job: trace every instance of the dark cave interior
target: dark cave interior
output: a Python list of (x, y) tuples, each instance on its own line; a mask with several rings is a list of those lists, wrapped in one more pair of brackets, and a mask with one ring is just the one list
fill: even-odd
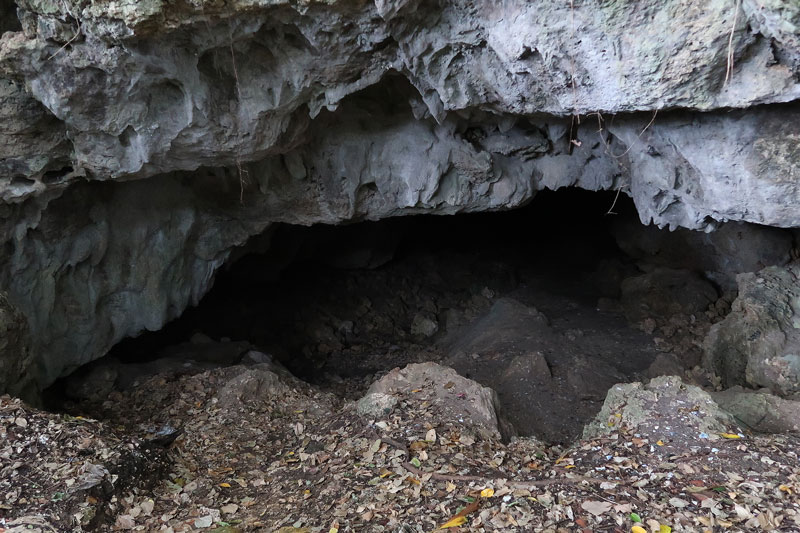
[[(217, 275), (213, 288), (201, 301), (163, 329), (123, 341), (107, 355), (57, 383), (47, 394), (53, 407), (99, 404), (111, 390), (128, 388), (158, 373), (183, 374), (231, 364), (277, 361), (296, 376), (350, 401), (362, 396), (371, 383), (393, 368), (415, 362), (432, 361), (455, 368), (459, 373), (497, 390), (505, 413), (521, 435), (535, 435), (551, 442), (569, 442), (600, 408), (609, 387), (618, 382), (640, 380), (657, 373), (692, 372), (700, 361), (697, 337), (712, 318), (705, 308), (726, 310), (726, 288), (685, 267), (693, 250), (687, 247), (661, 258), (682, 257), (681, 270), (659, 270), (659, 252), (633, 253), (630, 242), (670, 232), (641, 225), (632, 201), (624, 194), (568, 189), (542, 192), (526, 207), (511, 211), (443, 216), (411, 216), (339, 226), (274, 226), (235, 252)], [(623, 281), (658, 274), (626, 291)], [(666, 296), (679, 301), (666, 312), (659, 308)], [(680, 241), (669, 235), (664, 240), (674, 249)]]

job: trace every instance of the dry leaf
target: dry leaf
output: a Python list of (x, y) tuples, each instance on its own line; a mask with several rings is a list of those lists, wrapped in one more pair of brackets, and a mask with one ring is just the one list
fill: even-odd
[(461, 526), (467, 522), (466, 517), (462, 516), (457, 516), (452, 519), (439, 527), (439, 529), (443, 529)]
[(605, 513), (609, 511), (612, 507), (611, 503), (600, 501), (589, 500), (585, 502), (581, 505), (581, 508), (595, 516), (600, 516)]

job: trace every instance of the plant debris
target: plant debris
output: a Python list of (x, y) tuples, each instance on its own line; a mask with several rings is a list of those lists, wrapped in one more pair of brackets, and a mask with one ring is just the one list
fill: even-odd
[(431, 386), (447, 387), (457, 399), (460, 386), (441, 383), (392, 393), (396, 402), (386, 416), (360, 416), (355, 402), (346, 402), (264, 364), (213, 369), (191, 375), (158, 375), (93, 407), (99, 420), (40, 412), (6, 396), (0, 399), (1, 465), (0, 531), (128, 531), (300, 532), (463, 531), (621, 532), (710, 531), (800, 531), (798, 437), (789, 435), (761, 436), (735, 432), (709, 440), (706, 446), (659, 446), (654, 436), (620, 425), (606, 436), (578, 441), (572, 447), (546, 446), (533, 438), (514, 438), (505, 444), (496, 433), (471, 431), (470, 421), (437, 409)]

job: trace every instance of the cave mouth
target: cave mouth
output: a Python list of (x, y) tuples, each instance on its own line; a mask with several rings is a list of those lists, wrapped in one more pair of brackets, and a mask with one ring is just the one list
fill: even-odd
[[(213, 287), (200, 303), (163, 328), (120, 343), (106, 356), (57, 383), (48, 393), (57, 403), (102, 401), (111, 386), (124, 391), (158, 372), (175, 375), (243, 362), (277, 361), (296, 376), (346, 399), (358, 399), (376, 379), (395, 367), (430, 361), (455, 368), (457, 372), (497, 391), (504, 415), (521, 435), (534, 435), (550, 443), (571, 442), (600, 409), (608, 389), (616, 383), (642, 380), (659, 373), (696, 372), (700, 357), (697, 338), (723, 289), (688, 270), (664, 270), (621, 250), (619, 240), (634, 241), (642, 227), (632, 203), (624, 194), (566, 189), (541, 192), (528, 206), (512, 211), (445, 216), (419, 215), (339, 226), (276, 225), (235, 252), (218, 273)], [(677, 289), (680, 312), (657, 317), (665, 292)]]

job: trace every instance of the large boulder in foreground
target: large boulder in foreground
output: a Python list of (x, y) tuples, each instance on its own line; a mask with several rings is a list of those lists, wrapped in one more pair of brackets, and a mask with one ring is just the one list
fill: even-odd
[(437, 412), (437, 416), (444, 420), (456, 421), (467, 430), (472, 430), (478, 435), (509, 438), (515, 434), (513, 427), (502, 418), (496, 392), (458, 374), (451, 368), (429, 362), (409, 365), (401, 369), (397, 367), (372, 385), (357, 405), (357, 409), (360, 414), (374, 418), (383, 418), (390, 414), (399, 400), (427, 402)]
[(693, 446), (709, 446), (711, 442), (722, 439), (724, 435), (737, 435), (738, 428), (732, 416), (721, 409), (708, 393), (698, 387), (684, 383), (677, 376), (662, 376), (643, 383), (618, 384), (610, 389), (602, 409), (593, 422), (584, 429), (584, 438), (595, 438), (621, 431), (634, 433), (639, 437), (648, 441), (655, 451), (667, 454)]
[(704, 342), (704, 364), (719, 376), (724, 386), (745, 385), (755, 388), (766, 387), (774, 393), (785, 396), (800, 394), (800, 279), (800, 265), (794, 264), (782, 267), (769, 267), (757, 272), (738, 275), (739, 295), (732, 305), (732, 311), (725, 319), (711, 328)]
[(758, 391), (745, 389), (738, 385), (722, 392), (712, 393), (713, 400), (731, 414), (740, 422), (754, 431), (762, 433), (773, 433), (800, 432), (800, 401), (781, 398), (772, 394), (765, 390)]

